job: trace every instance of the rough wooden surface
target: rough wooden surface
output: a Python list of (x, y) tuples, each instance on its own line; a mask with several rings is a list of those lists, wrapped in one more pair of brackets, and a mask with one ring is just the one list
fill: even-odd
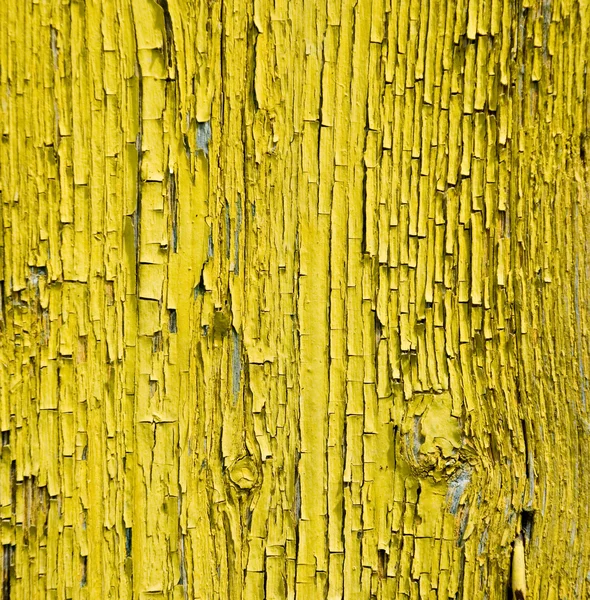
[(2, 600), (73, 599), (471, 599), (506, 600), (513, 586), (526, 585), (526, 599), (588, 599), (590, 592), (590, 322), (590, 8), (587, 0), (254, 0), (3, 0), (0, 4), (0, 277), (1, 281), (0, 370)]

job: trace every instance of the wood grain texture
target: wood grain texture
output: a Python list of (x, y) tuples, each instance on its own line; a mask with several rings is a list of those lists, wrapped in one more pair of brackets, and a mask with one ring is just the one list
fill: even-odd
[(590, 596), (590, 169), (590, 4), (585, 0), (57, 0), (0, 1), (0, 515), (2, 600), (71, 599), (320, 599), (506, 600), (515, 582), (526, 585), (526, 600), (582, 599)]

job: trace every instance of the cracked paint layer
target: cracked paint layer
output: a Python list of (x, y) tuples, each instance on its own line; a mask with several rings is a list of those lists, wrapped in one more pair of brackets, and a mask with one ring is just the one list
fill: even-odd
[(589, 469), (590, 169), (590, 6), (587, 0), (458, 0), (254, 0), (6, 0), (0, 3), (0, 504), (2, 599), (426, 599), (579, 598), (590, 595)]

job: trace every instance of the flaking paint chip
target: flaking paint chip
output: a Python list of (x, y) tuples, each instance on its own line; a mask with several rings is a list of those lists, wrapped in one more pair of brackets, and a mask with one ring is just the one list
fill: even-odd
[(140, 264), (139, 269), (139, 297), (143, 299), (158, 300), (162, 299), (162, 294), (164, 278), (164, 265), (156, 264)]

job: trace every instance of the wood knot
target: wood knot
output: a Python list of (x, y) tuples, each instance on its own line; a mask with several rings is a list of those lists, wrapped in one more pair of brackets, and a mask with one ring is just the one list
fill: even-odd
[(402, 450), (410, 468), (415, 475), (419, 477), (431, 476), (437, 481), (450, 478), (462, 465), (463, 461), (460, 451), (463, 445), (462, 425), (459, 417), (453, 414), (453, 402), (449, 392), (444, 392), (440, 394), (422, 394), (414, 396), (408, 404), (402, 428)]
[(253, 458), (249, 456), (245, 456), (236, 460), (229, 468), (229, 477), (232, 483), (238, 488), (242, 490), (250, 490), (257, 484), (259, 476), (259, 470)]

